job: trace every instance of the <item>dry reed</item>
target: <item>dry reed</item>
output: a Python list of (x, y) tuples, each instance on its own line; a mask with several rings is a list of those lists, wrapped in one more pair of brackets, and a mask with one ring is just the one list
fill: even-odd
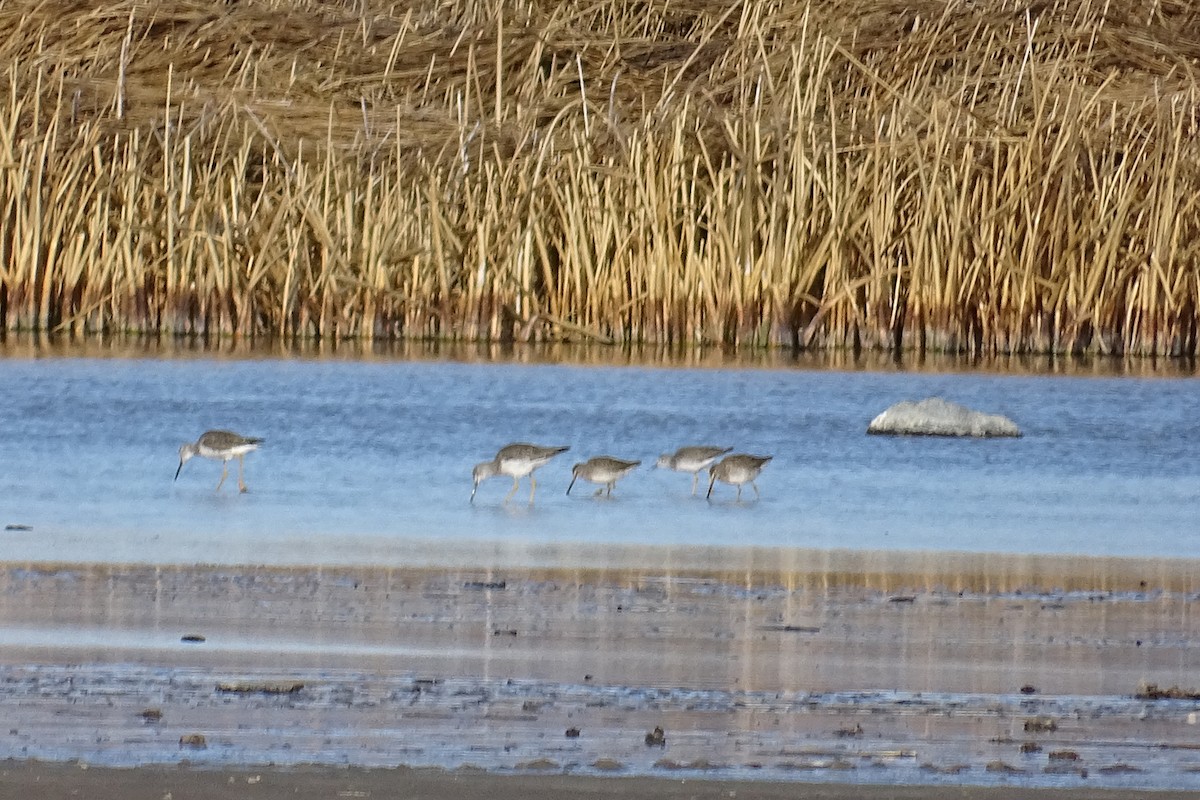
[(389, 4), (251, 0), (241, 2), (115, 3), (99, 8), (11, 0), (0, 5), (0, 56), (8, 81), (0, 112), (0, 324), (7, 330), (342, 338), (557, 339), (996, 353), (1048, 352), (1195, 355), (1200, 288), (1200, 13), (1181, 0), (1119, 5), (1088, 0), (845, 2), (451, 0)]

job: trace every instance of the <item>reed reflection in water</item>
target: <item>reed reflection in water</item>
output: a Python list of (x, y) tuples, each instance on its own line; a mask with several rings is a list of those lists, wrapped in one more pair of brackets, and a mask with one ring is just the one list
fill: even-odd
[[(0, 743), (0, 756), (123, 765), (179, 761), (181, 738), (201, 729), (211, 746), (186, 752), (190, 763), (211, 766), (236, 764), (478, 767), (497, 770), (611, 763), (626, 775), (662, 774), (664, 758), (719, 777), (795, 780), (798, 767), (826, 780), (854, 780), (828, 762), (831, 753), (871, 767), (872, 782), (930, 782), (921, 764), (961, 765), (973, 783), (999, 781), (983, 765), (1014, 756), (1024, 720), (1045, 715), (1063, 725), (1045, 741), (1077, 751), (1086, 764), (1137, 763), (1136, 787), (1195, 787), (1189, 754), (1200, 746), (1200, 730), (1185, 721), (1192, 704), (1167, 703), (1151, 710), (1131, 695), (1145, 684), (1189, 685), (1200, 651), (1189, 611), (1200, 577), (1196, 561), (957, 556), (939, 564), (935, 554), (791, 553), (771, 564), (758, 551), (722, 551), (726, 557), (681, 569), (660, 552), (654, 566), (540, 569), (32, 566), (0, 568), (0, 696), (14, 733)], [(641, 734), (657, 725), (667, 729), (668, 749), (646, 747)], [(1124, 785), (1101, 769), (1086, 785)], [(1045, 589), (1052, 584), (1113, 588), (1084, 591)], [(625, 553), (630, 562), (651, 563), (646, 551)], [(585, 732), (575, 740), (561, 736), (568, 726)], [(1045, 782), (1036, 770), (1024, 782)]]
[[(25, 654), (58, 652), (69, 661), (185, 666), (202, 664), (220, 670), (337, 668), (539, 680), (602, 685), (780, 692), (896, 691), (1007, 694), (1031, 682), (1046, 694), (1129, 695), (1145, 682), (1185, 686), (1199, 665), (1198, 631), (1188, 623), (1190, 596), (1200, 584), (1197, 564), (1107, 562), (1090, 573), (1052, 559), (1033, 573), (1010, 560), (1007, 592), (912, 588), (928, 577), (888, 570), (877, 575), (812, 571), (800, 573), (665, 572), (642, 568), (603, 570), (353, 569), (179, 568), (101, 566), (53, 569), (7, 568), (0, 572), (0, 640), (10, 662)], [(1077, 582), (1139, 585), (1133, 591), (1066, 591), (1041, 585)], [(961, 564), (963, 576), (1003, 573), (973, 558)], [(204, 633), (203, 647), (180, 640), (181, 632)], [(871, 588), (885, 573), (894, 590)]]

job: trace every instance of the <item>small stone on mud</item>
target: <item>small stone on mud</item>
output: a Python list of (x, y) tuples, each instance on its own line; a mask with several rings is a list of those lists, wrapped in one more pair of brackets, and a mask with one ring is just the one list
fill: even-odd
[(620, 762), (616, 760), (607, 758), (599, 758), (591, 764), (592, 768), (601, 771), (610, 772), (624, 770), (624, 765)]
[(1041, 752), (1042, 748), (1037, 742), (1029, 741), (1021, 743), (1019, 750), (1022, 754), (1036, 753)]
[(31, 531), (33, 528), (30, 524), (10, 523), (5, 526), (5, 531)]
[(668, 758), (661, 758), (654, 763), (654, 767), (660, 769), (673, 770), (712, 770), (722, 768), (724, 765), (715, 764), (703, 758), (688, 762), (681, 762)]
[(1049, 762), (1043, 769), (1043, 774), (1054, 775), (1077, 775), (1083, 778), (1087, 778), (1087, 769), (1080, 767), (1077, 763), (1068, 761)]
[(1161, 688), (1156, 684), (1145, 684), (1133, 696), (1138, 700), (1200, 700), (1200, 693), (1193, 689), (1182, 689), (1176, 685), (1169, 688)]
[(1023, 694), (1029, 695), (1037, 693), (1037, 689), (1034, 685), (1026, 684), (1020, 688), (1020, 692)]
[(543, 771), (560, 769), (560, 764), (552, 759), (541, 758), (516, 764), (514, 769), (528, 771)]
[(206, 637), (199, 634), (186, 634), (181, 637), (181, 641), (187, 643), (202, 643), (206, 641)]
[(288, 682), (228, 682), (218, 683), (216, 688), (218, 692), (252, 694), (256, 693), (267, 694), (292, 694), (300, 691), (304, 686), (304, 682)]
[(666, 740), (664, 730), (660, 727), (656, 726), (653, 731), (646, 734), (644, 738), (646, 746), (654, 746), (665, 747)]
[(1109, 775), (1144, 773), (1143, 769), (1132, 765), (1121, 763), (1114, 764), (1100, 767), (1098, 771), (1102, 774)]
[(195, 749), (206, 749), (207, 745), (204, 735), (196, 733), (194, 734), (186, 734), (180, 737), (179, 743), (181, 747), (187, 747)]
[(1001, 773), (1006, 774), (1021, 774), (1025, 772), (1024, 770), (999, 760), (988, 762), (985, 768), (987, 772)]
[(148, 708), (140, 712), (139, 716), (146, 722), (150, 723), (159, 721), (162, 717), (162, 711), (157, 708)]
[(578, 738), (580, 735), (580, 729), (576, 727), (566, 729), (565, 734), (566, 738)]
[(1076, 761), (1081, 758), (1077, 752), (1070, 750), (1059, 750), (1048, 752), (1048, 760), (1071, 761)]
[(1025, 720), (1023, 729), (1027, 732), (1052, 732), (1058, 729), (1057, 723), (1053, 718), (1040, 716)]
[(802, 633), (811, 634), (820, 633), (821, 628), (813, 626), (805, 626), (789, 624), (760, 625), (760, 630), (790, 633)]
[(938, 774), (949, 775), (956, 775), (961, 773), (970, 769), (969, 765), (959, 763), (957, 764), (939, 765), (929, 762), (921, 764), (921, 769)]
[(856, 724), (852, 727), (844, 727), (834, 731), (834, 736), (838, 738), (844, 738), (859, 737), (864, 734), (864, 730), (860, 724)]

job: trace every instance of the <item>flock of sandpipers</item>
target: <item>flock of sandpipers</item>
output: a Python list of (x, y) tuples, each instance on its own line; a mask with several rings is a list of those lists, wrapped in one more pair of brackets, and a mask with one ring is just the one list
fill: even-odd
[[(661, 455), (656, 466), (693, 474), (692, 494), (696, 492), (698, 473), (707, 467), (711, 476), (707, 497), (711, 497), (713, 486), (717, 480), (736, 486), (739, 501), (743, 484), (750, 483), (758, 498), (759, 492), (754, 481), (772, 457), (743, 454), (726, 455), (733, 449), (708, 446), (690, 446), (681, 448), (674, 453)], [(492, 460), (479, 463), (473, 469), (474, 487), (471, 494), (472, 501), (480, 483), (489, 478), (502, 475), (513, 478), (513, 485), (503, 501), (507, 503), (518, 489), (520, 477), (529, 476), (531, 485), (530, 504), (534, 501), (536, 486), (534, 471), (570, 448), (564, 446), (546, 447), (525, 443), (514, 443), (501, 448)], [(604, 455), (574, 465), (567, 495), (578, 479), (601, 485), (595, 493), (611, 495), (617, 481), (641, 465), (640, 461), (622, 459)]]
[[(693, 474), (692, 494), (695, 495), (700, 471), (708, 468), (710, 479), (706, 497), (710, 498), (716, 481), (736, 486), (739, 502), (743, 485), (750, 483), (757, 499), (760, 495), (755, 480), (772, 457), (747, 454), (731, 454), (732, 448), (705, 446), (687, 446), (659, 457), (656, 466)], [(527, 443), (514, 443), (501, 448), (493, 459), (477, 464), (473, 470), (473, 487), (470, 498), (472, 503), (481, 481), (498, 476), (512, 477), (514, 484), (503, 500), (506, 504), (518, 490), (520, 478), (529, 476), (531, 486), (529, 504), (533, 504), (537, 486), (534, 472), (557, 456), (569, 450), (567, 446), (545, 447)], [(175, 477), (176, 481), (185, 463), (196, 456), (222, 461), (223, 469), (217, 492), (228, 476), (228, 462), (235, 458), (238, 462), (238, 484), (241, 492), (248, 491), (244, 479), (244, 455), (258, 448), (263, 439), (222, 430), (204, 432), (196, 442), (183, 444), (179, 451), (180, 461)], [(595, 494), (611, 495), (617, 481), (640, 465), (641, 461), (621, 459), (606, 455), (594, 457), (574, 465), (567, 495), (579, 479), (600, 485)]]

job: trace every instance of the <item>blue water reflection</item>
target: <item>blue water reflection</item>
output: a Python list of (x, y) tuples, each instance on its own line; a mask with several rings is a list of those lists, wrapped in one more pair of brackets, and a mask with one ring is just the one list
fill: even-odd
[[(20, 523), (34, 528), (1, 532), (6, 560), (408, 564), (417, 539), (452, 549), (465, 542), (557, 542), (879, 549), (915, 549), (1199, 557), (1200, 468), (1196, 378), (1090, 378), (768, 369), (700, 369), (286, 359), (203, 359), (7, 358), (0, 368), (0, 525)], [(868, 420), (893, 402), (933, 395), (1010, 416), (1024, 428), (1024, 439), (987, 441), (867, 437)], [(690, 496), (690, 476), (651, 468), (659, 453), (700, 442), (776, 456), (758, 481), (763, 499), (735, 504), (732, 487), (718, 486), (713, 504)], [(540, 471), (536, 506), (528, 507), (526, 483), (508, 507), (499, 504), (512, 483), (501, 477), (485, 483), (471, 506), (471, 467), (511, 440), (570, 445), (572, 450)], [(216, 426), (266, 438), (263, 448), (246, 459), (249, 494), (238, 496), (233, 478), (216, 494), (220, 465), (196, 458), (173, 484), (178, 445)], [(619, 484), (612, 500), (566, 491), (572, 464), (599, 453), (644, 460), (641, 468)]]

